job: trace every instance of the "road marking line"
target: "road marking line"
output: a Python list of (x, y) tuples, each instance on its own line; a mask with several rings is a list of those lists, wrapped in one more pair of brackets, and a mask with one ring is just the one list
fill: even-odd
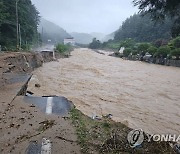
[(46, 112), (47, 114), (51, 114), (52, 112), (52, 107), (53, 97), (48, 97), (47, 100), (46, 108)]
[(49, 140), (45, 138), (43, 138), (42, 141), (41, 154), (51, 154), (51, 144), (50, 140)]

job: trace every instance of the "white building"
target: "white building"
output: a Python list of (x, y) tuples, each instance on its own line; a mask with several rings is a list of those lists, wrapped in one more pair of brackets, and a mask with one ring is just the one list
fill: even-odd
[(68, 38), (64, 39), (64, 45), (69, 44), (74, 46), (75, 44), (75, 40), (72, 36), (72, 38)]

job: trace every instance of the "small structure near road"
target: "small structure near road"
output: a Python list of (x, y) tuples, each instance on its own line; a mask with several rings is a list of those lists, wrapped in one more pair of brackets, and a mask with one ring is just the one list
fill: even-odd
[(125, 48), (126, 47), (122, 47), (119, 49), (119, 53), (122, 57), (123, 56)]
[(73, 46), (75, 45), (75, 39), (72, 37), (64, 39), (64, 45), (69, 44)]

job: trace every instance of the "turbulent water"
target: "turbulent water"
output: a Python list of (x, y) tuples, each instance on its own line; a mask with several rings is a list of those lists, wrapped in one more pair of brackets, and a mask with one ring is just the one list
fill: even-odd
[[(150, 64), (139, 62), (122, 60), (122, 59), (100, 54), (88, 49), (76, 49), (70, 58), (61, 59), (57, 62), (52, 62), (44, 64), (44, 66), (36, 70), (29, 84), (29, 90), (40, 96), (43, 95), (60, 95), (66, 97), (74, 103), (78, 109), (79, 109), (84, 113), (90, 116), (97, 115), (105, 115), (111, 113), (113, 116), (113, 120), (121, 122), (132, 128), (141, 128), (147, 132), (152, 133), (163, 133), (180, 134), (180, 68)], [(42, 86), (39, 88), (35, 88), (34, 83), (38, 83)]]

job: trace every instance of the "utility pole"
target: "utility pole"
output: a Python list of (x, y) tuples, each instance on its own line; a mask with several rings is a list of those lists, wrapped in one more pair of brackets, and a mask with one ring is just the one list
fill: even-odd
[(42, 28), (41, 36), (42, 40), (42, 46), (43, 44), (44, 40), (43, 42), (44, 38), (43, 40), (44, 34), (44, 30), (42, 25)]
[(21, 25), (19, 23), (19, 49), (21, 50), (22, 43), (21, 32)]
[(16, 28), (17, 32), (17, 42), (16, 47), (18, 51), (19, 49), (19, 24), (18, 19), (19, 21), (18, 16), (18, 1), (20, 0), (16, 0), (16, 26), (17, 30)]

